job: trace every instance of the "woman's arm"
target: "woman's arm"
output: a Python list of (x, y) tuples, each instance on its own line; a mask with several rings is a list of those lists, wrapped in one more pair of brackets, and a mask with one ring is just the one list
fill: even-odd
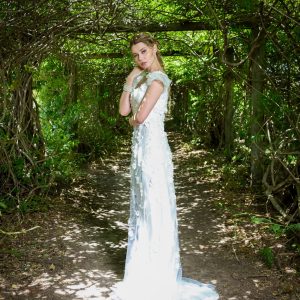
[[(124, 91), (124, 89), (120, 98), (119, 105), (119, 112), (122, 116), (126, 116), (131, 112), (130, 99), (130, 92), (128, 91)], [(130, 87), (132, 87), (132, 81), (126, 80), (126, 84)]]
[(157, 80), (154, 80), (149, 86), (143, 99), (136, 114), (135, 114), (130, 118), (129, 122), (132, 126), (136, 126), (143, 123), (146, 119), (152, 110), (159, 98), (163, 92), (164, 87), (162, 82)]
[[(119, 112), (122, 116), (126, 116), (131, 112), (130, 99), (130, 91), (124, 89), (120, 98), (119, 105)], [(126, 84), (127, 88), (132, 88), (134, 78), (140, 73), (141, 73), (141, 69), (137, 67), (135, 67), (131, 72), (126, 79), (125, 86)]]

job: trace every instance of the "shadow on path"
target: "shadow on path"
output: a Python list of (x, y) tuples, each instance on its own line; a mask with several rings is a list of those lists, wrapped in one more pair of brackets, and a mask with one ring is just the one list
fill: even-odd
[[(2, 289), (0, 299), (106, 299), (112, 285), (122, 278), (126, 252), (127, 232), (127, 222), (129, 210), (129, 192), (130, 184), (129, 171), (130, 155), (129, 148), (120, 152), (117, 157), (106, 159), (101, 163), (91, 165), (84, 176), (61, 194), (54, 215), (45, 216), (42, 228), (32, 233), (26, 245), (32, 251), (23, 255), (17, 262), (23, 277), (15, 277), (24, 279), (14, 281), (13, 274), (8, 274), (9, 270), (2, 270), (0, 285)], [(274, 292), (278, 283), (278, 275), (263, 266), (256, 256), (237, 256), (232, 247), (232, 236), (227, 232), (224, 218), (217, 209), (215, 203), (222, 198), (217, 167), (210, 153), (203, 151), (184, 151), (178, 143), (178, 137), (171, 134), (170, 139), (174, 149), (175, 183), (177, 198), (182, 262), (184, 276), (216, 285), (222, 299), (234, 300), (249, 299), (271, 300), (276, 299), (289, 299), (282, 297), (276, 297)], [(214, 176), (207, 176), (208, 171), (215, 172)], [(39, 264), (37, 271), (32, 269)]]

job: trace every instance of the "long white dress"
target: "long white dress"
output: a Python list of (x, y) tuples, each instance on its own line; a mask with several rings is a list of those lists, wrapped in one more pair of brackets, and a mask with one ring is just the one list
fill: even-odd
[(164, 129), (164, 118), (167, 108), (170, 80), (166, 74), (160, 71), (148, 73), (143, 72), (136, 77), (133, 83), (134, 90), (131, 95), (131, 105), (133, 113), (137, 111), (147, 89), (154, 79), (163, 83), (165, 89), (143, 124), (134, 128), (132, 139), (131, 177), (131, 191), (128, 242), (124, 279), (114, 287), (113, 292), (110, 299), (125, 300), (215, 300), (219, 298), (213, 286), (182, 277), (179, 249), (175, 191), (174, 189), (172, 156)]

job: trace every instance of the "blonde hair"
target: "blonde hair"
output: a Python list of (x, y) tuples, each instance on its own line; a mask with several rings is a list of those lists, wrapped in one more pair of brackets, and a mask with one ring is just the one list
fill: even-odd
[(135, 35), (134, 35), (131, 40), (130, 43), (130, 48), (134, 45), (139, 43), (141, 42), (145, 44), (150, 47), (152, 47), (155, 45), (157, 45), (157, 50), (156, 55), (159, 63), (164, 70), (164, 65), (159, 49), (158, 50), (159, 43), (157, 40), (148, 33), (139, 33)]

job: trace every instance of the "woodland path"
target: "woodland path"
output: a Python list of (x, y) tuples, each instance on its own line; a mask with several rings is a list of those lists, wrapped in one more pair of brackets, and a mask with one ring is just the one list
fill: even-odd
[[(1, 264), (0, 299), (106, 299), (110, 288), (114, 283), (122, 278), (126, 247), (127, 231), (126, 226), (129, 207), (129, 168), (130, 156), (129, 147), (125, 150), (119, 153), (117, 157), (108, 158), (99, 163), (90, 165), (87, 169), (85, 176), (73, 183), (71, 187), (65, 190), (54, 200), (53, 207), (50, 211), (33, 215), (32, 219), (23, 222), (23, 227), (28, 228), (37, 225), (42, 226), (9, 242), (10, 251), (1, 252)], [(203, 151), (185, 151), (177, 137), (171, 134), (174, 161), (182, 263), (184, 276), (215, 284), (222, 299), (232, 300), (249, 299), (271, 300), (278, 299), (296, 299), (282, 288), (280, 276), (275, 269), (270, 270), (260, 261), (257, 255), (251, 252), (244, 253), (233, 247), (234, 234), (228, 227), (228, 218), (216, 204), (223, 198), (218, 168), (211, 153)]]

